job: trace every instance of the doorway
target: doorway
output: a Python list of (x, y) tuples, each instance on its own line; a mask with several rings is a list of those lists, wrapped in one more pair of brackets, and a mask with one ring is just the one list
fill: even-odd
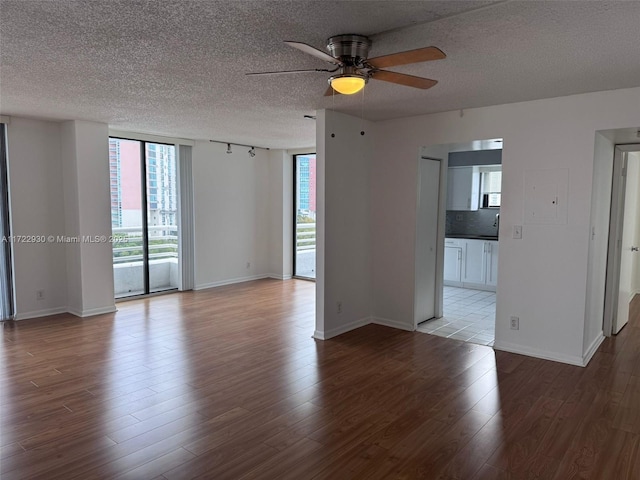
[(294, 155), (294, 204), (293, 272), (293, 277), (310, 280), (315, 280), (316, 276), (316, 153)]
[(640, 292), (640, 269), (638, 252), (640, 245), (640, 220), (637, 215), (640, 210), (640, 144), (635, 145), (617, 145), (615, 149), (611, 203), (611, 211), (605, 294), (604, 319), (603, 331), (606, 336), (615, 335), (627, 324), (629, 316), (629, 305), (634, 296)]
[[(445, 159), (441, 176), (441, 185), (447, 185), (440, 194), (440, 217), (437, 224), (443, 226), (439, 230), (437, 281), (436, 298), (439, 302), (435, 319), (423, 318), (417, 330), (426, 333), (473, 343), (492, 346), (495, 338), (495, 319), (499, 245), (498, 238), (502, 197), (502, 155), (503, 139), (498, 138), (468, 142), (432, 146), (423, 148), (423, 157), (427, 155)], [(424, 242), (418, 244), (424, 249)], [(432, 227), (436, 224), (432, 219)]]
[(114, 281), (115, 297), (122, 298), (177, 289), (180, 281), (178, 237), (178, 189), (176, 151), (175, 145), (149, 142), (129, 139), (109, 137), (109, 154)]

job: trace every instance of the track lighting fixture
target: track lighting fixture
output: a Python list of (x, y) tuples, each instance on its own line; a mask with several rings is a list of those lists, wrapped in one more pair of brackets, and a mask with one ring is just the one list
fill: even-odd
[(232, 154), (232, 145), (235, 145), (239, 147), (247, 147), (251, 148), (248, 151), (250, 157), (256, 157), (256, 148), (260, 148), (264, 150), (270, 150), (266, 147), (258, 147), (247, 145), (235, 143), (226, 142), (210, 139), (209, 142), (213, 143), (217, 143), (221, 144), (226, 145), (226, 154)]

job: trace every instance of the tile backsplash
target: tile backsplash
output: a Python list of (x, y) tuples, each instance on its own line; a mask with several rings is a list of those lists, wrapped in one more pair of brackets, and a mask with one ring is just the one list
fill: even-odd
[(453, 211), (447, 210), (446, 215), (446, 235), (498, 235), (498, 228), (493, 226), (496, 219), (496, 215), (500, 212), (500, 208), (485, 208), (474, 211)]

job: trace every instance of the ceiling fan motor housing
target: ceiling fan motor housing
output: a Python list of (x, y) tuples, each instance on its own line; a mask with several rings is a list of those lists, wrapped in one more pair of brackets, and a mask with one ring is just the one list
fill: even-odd
[(368, 58), (368, 54), (372, 43), (368, 37), (362, 35), (352, 34), (332, 36), (327, 41), (327, 48), (332, 56), (339, 59), (347, 66), (360, 66), (362, 62)]

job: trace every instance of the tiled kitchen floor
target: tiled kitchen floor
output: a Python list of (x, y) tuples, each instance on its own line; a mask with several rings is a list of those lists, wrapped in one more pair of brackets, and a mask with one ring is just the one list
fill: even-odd
[(495, 338), (495, 292), (476, 290), (445, 286), (443, 294), (443, 318), (432, 320), (419, 324), (417, 330), (426, 333), (483, 345), (493, 346)]

